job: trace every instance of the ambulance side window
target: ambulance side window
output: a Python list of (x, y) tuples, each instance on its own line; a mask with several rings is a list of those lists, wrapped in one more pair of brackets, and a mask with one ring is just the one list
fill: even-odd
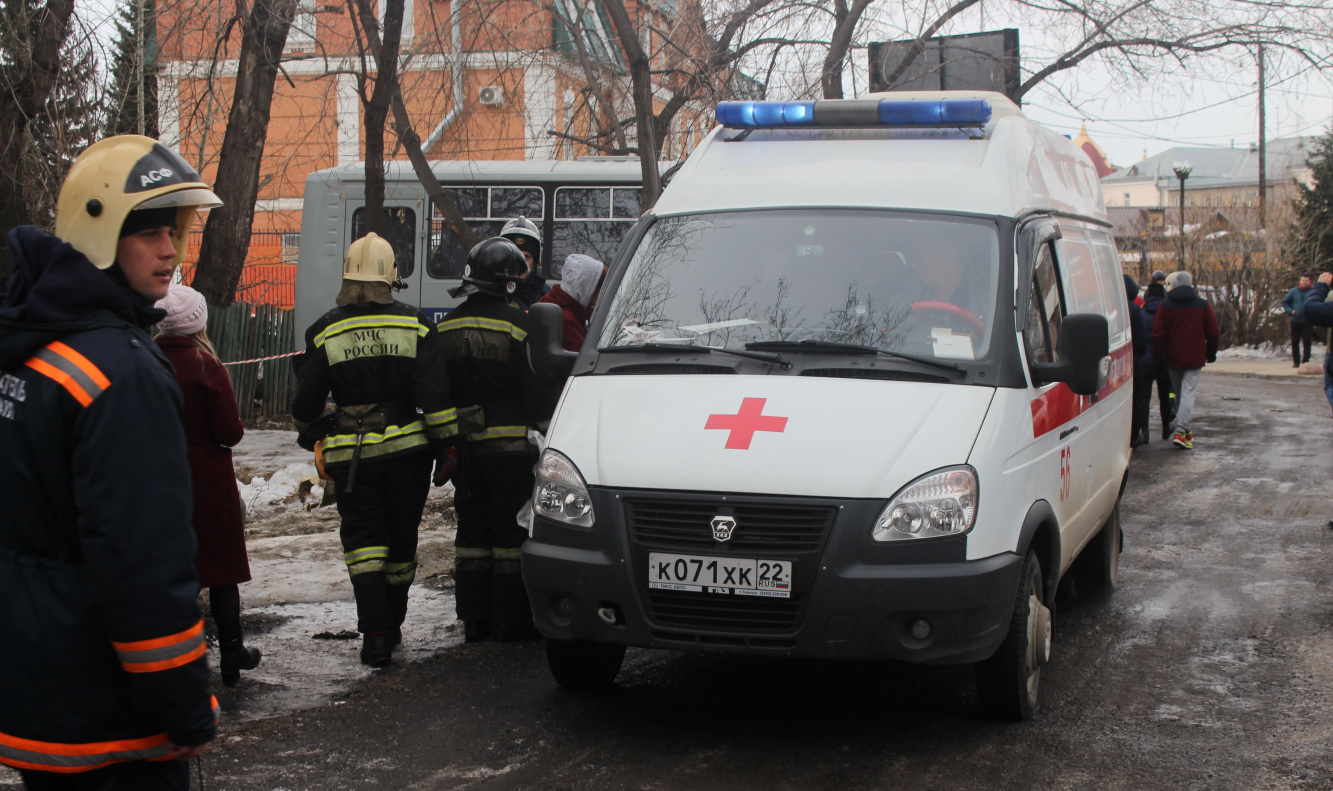
[(1030, 363), (1045, 363), (1058, 361), (1058, 340), (1062, 318), (1064, 313), (1055, 262), (1050, 242), (1042, 245), (1035, 262), (1032, 286), (1029, 291), (1029, 302), (1024, 330), (1027, 357)]

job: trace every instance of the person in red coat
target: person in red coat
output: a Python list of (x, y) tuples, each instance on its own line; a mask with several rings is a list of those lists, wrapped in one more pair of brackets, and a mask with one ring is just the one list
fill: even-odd
[(222, 682), (229, 687), (239, 681), (240, 671), (253, 669), (260, 662), (260, 650), (245, 647), (240, 617), (239, 584), (251, 580), (244, 535), (244, 514), (230, 451), (244, 435), (228, 373), (219, 360), (206, 334), (207, 308), (203, 295), (189, 287), (175, 283), (156, 306), (168, 312), (158, 326), (162, 333), (155, 340), (173, 366), (184, 398), (187, 448), (191, 471), (193, 502), (192, 521), (199, 545), (196, 560), (200, 587), (209, 589), (210, 610), (218, 630)]
[(563, 315), (563, 346), (567, 351), (579, 352), (586, 338), (587, 326), (606, 271), (605, 264), (583, 254), (572, 254), (567, 257), (561, 272), (561, 282), (538, 301), (560, 305)]
[(1192, 275), (1186, 271), (1178, 271), (1167, 278), (1167, 296), (1157, 310), (1152, 329), (1153, 358), (1156, 365), (1165, 365), (1170, 376), (1177, 404), (1172, 441), (1179, 449), (1193, 449), (1192, 414), (1201, 371), (1206, 363), (1215, 363), (1220, 337), (1220, 329), (1213, 307), (1192, 288)]

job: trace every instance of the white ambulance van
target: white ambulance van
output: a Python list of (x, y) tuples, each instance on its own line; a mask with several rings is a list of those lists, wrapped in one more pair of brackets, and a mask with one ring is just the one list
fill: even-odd
[(1041, 668), (1052, 656), (1052, 607), (1058, 583), (1072, 570), (1078, 592), (1108, 593), (1115, 583), (1120, 545), (1118, 509), (1130, 454), (1132, 352), (1125, 289), (1093, 165), (1071, 141), (1033, 122), (1000, 93), (936, 92), (810, 102), (729, 102), (717, 106), (718, 126), (693, 154), (620, 251), (557, 409), (538, 469), (531, 536), (522, 549), (524, 579), (553, 674), (563, 686), (586, 689), (613, 683), (627, 646), (768, 656), (976, 664), (979, 700), (996, 717), (1027, 719), (1037, 704)]

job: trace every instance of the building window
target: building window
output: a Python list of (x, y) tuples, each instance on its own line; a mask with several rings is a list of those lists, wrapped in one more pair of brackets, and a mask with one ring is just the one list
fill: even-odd
[(285, 52), (306, 51), (313, 51), (317, 32), (314, 0), (300, 0), (285, 43)]
[(282, 263), (287, 264), (294, 264), (298, 263), (300, 237), (300, 233), (283, 233), (281, 236), (282, 251), (281, 256)]
[(1131, 207), (1131, 193), (1124, 193), (1123, 200), (1123, 207)]

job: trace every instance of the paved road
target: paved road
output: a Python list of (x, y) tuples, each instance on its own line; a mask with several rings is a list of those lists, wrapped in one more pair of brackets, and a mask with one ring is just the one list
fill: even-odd
[(1196, 421), (1197, 450), (1189, 454), (1156, 442), (1136, 455), (1123, 509), (1126, 540), (1121, 589), (1109, 603), (1060, 602), (1055, 661), (1044, 671), (1041, 709), (1034, 723), (1000, 724), (979, 717), (970, 669), (769, 661), (632, 651), (615, 692), (597, 698), (563, 693), (549, 677), (540, 645), (453, 645), (425, 662), (381, 672), (342, 700), (289, 716), (230, 726), (202, 764), (207, 789), (781, 789), (1333, 789), (1333, 532), (1325, 524), (1333, 514), (1333, 421), (1319, 388), (1306, 381), (1204, 376)]

